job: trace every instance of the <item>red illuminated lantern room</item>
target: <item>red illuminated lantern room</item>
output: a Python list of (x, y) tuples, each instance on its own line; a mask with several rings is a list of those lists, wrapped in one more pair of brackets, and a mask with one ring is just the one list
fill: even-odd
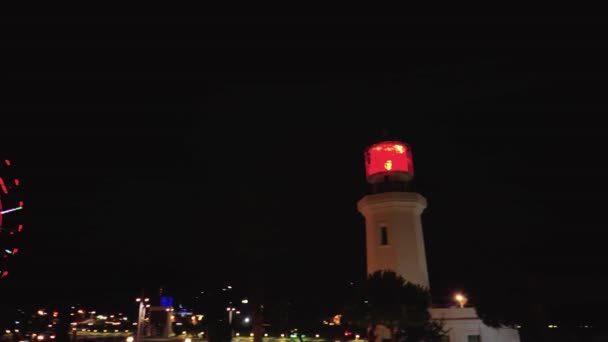
[(372, 145), (365, 150), (365, 164), (366, 174), (368, 182), (373, 184), (388, 181), (393, 181), (408, 182), (413, 178), (414, 172), (413, 162), (411, 148), (408, 144), (398, 141), (384, 141)]

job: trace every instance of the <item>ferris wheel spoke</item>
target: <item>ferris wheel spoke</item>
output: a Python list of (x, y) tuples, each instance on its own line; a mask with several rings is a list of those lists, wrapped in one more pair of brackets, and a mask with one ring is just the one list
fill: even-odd
[(4, 194), (8, 194), (8, 190), (6, 186), (2, 177), (0, 177), (0, 190), (1, 188), (4, 193)]
[(23, 209), (23, 207), (19, 206), (19, 207), (8, 209), (0, 212), (0, 214), (4, 215), (5, 214), (19, 210)]
[(4, 164), (0, 158), (0, 253), (0, 279), (7, 277), (9, 273), (7, 269), (11, 263), (10, 259), (18, 254), (19, 250), (18, 246), (13, 245), (19, 240), (15, 239), (17, 234), (21, 233), (23, 226), (21, 222), (21, 215), (5, 215), (7, 214), (22, 210), (24, 207), (24, 202), (20, 200), (21, 194), (20, 190), (21, 186), (20, 180), (13, 176), (13, 166), (9, 159), (4, 159)]

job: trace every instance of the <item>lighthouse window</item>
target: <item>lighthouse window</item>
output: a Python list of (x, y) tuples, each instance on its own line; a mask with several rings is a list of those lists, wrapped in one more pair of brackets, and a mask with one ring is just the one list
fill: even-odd
[(388, 245), (388, 233), (387, 228), (386, 226), (382, 226), (381, 228), (380, 226), (380, 245)]

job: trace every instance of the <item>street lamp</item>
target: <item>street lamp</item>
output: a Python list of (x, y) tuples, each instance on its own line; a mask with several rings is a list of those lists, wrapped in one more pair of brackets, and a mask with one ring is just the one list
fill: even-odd
[(459, 293), (457, 294), (456, 294), (454, 298), (455, 298), (456, 302), (458, 303), (460, 308), (464, 308), (464, 305), (467, 303), (468, 299), (463, 295)]
[(228, 319), (230, 330), (230, 336), (233, 336), (233, 329), (232, 322), (233, 312), (237, 309), (233, 307), (229, 307), (227, 308), (228, 314)]
[(228, 307), (227, 309), (229, 317), (229, 324), (232, 324), (232, 320), (233, 312), (237, 309), (233, 307)]
[(139, 309), (137, 323), (137, 330), (135, 342), (139, 342), (141, 337), (143, 327), (143, 323), (145, 318), (145, 308), (150, 306), (145, 303), (149, 302), (149, 298), (136, 298), (136, 302), (140, 303), (139, 304)]

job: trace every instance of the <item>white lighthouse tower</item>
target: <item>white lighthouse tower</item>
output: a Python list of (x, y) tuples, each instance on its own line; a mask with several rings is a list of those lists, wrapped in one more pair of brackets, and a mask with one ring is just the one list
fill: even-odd
[[(413, 157), (411, 147), (401, 141), (387, 140), (375, 144), (365, 149), (365, 165), (367, 181), (371, 184), (371, 191), (357, 203), (358, 210), (365, 217), (366, 237), (367, 273), (370, 274), (376, 271), (394, 271), (408, 281), (430, 289), (421, 216), (427, 205), (426, 199), (422, 195), (411, 191), (410, 183), (414, 177)], [(447, 333), (447, 342), (519, 342), (518, 330), (507, 328), (494, 329), (483, 324), (473, 307), (466, 307), (462, 304), (449, 307), (434, 307), (429, 309), (432, 318), (443, 322), (443, 326)]]
[(412, 179), (414, 174), (412, 155), (410, 145), (397, 141), (385, 141), (373, 145), (365, 151), (365, 161), (367, 181), (372, 185), (372, 191), (358, 202), (358, 210), (365, 217), (366, 227), (367, 273), (369, 274), (379, 270), (393, 270), (409, 281), (428, 288), (429, 284), (422, 226), (421, 215), (426, 206), (426, 199), (420, 194), (409, 191), (409, 183)]

